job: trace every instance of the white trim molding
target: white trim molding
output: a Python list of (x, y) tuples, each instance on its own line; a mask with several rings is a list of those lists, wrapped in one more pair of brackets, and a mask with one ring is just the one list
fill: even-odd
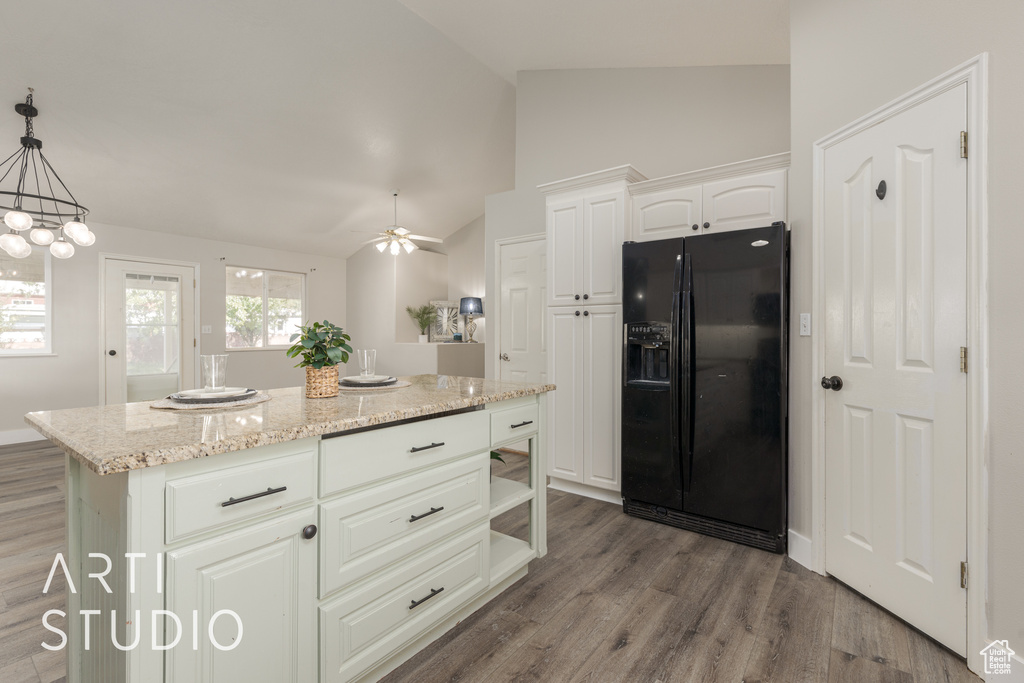
[[(933, 80), (815, 142), (813, 146), (812, 267), (812, 305), (818, 320), (825, 320), (824, 281), (824, 157), (827, 149), (858, 133), (962, 84), (967, 84), (967, 121), (970, 151), (967, 161), (967, 285), (969, 370), (967, 377), (967, 558), (969, 567), (967, 597), (967, 659), (970, 670), (981, 672), (983, 663), (980, 650), (987, 645), (988, 509), (987, 470), (989, 443), (988, 374), (989, 368), (987, 266), (988, 230), (987, 180), (988, 132), (988, 54), (982, 53)], [(824, 392), (816, 392), (812, 401), (812, 516), (810, 569), (825, 574), (825, 467)], [(824, 334), (818, 329), (812, 344), (812, 366), (817, 376), (824, 376)]]
[(778, 154), (751, 159), (657, 178), (633, 183), (627, 187), (631, 197), (665, 189), (698, 184), (706, 182), (747, 175), (759, 172), (790, 167), (790, 151)]
[(571, 189), (580, 189), (604, 184), (624, 179), (628, 183), (635, 183), (647, 180), (645, 176), (630, 164), (624, 165), (543, 184), (536, 186), (542, 194), (549, 194)]

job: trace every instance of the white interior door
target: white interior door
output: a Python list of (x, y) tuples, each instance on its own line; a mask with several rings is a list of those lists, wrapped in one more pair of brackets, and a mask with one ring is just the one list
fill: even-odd
[[(967, 344), (966, 273), (967, 213), (967, 166), (959, 151), (960, 131), (966, 130), (967, 86), (962, 84), (827, 149), (824, 163), (825, 372), (842, 378), (842, 390), (828, 391), (825, 403), (826, 570), (961, 655), (966, 654), (966, 591), (961, 588), (960, 563), (966, 560), (966, 376), (960, 370), (960, 349)], [(881, 180), (886, 184), (885, 198), (879, 198)]]
[(545, 337), (546, 271), (546, 239), (541, 239), (500, 245), (500, 342), (498, 368), (499, 379), (508, 381), (531, 382), (545, 382), (547, 378)]
[(107, 259), (104, 263), (104, 397), (107, 404), (154, 400), (179, 390), (195, 387), (195, 273), (192, 267)]

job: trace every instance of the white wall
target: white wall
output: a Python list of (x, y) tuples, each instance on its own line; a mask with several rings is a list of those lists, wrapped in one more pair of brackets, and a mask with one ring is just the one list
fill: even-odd
[[(651, 178), (782, 152), (789, 151), (789, 68), (785, 65), (634, 69), (550, 70), (519, 72), (517, 82), (516, 189), (485, 198), (485, 281), (489, 299), (493, 301), (494, 240), (544, 231), (544, 197), (535, 189), (538, 184), (629, 163)], [(490, 348), (486, 356), (486, 376), (493, 376), (494, 354)]]
[[(402, 291), (403, 300), (420, 305), (429, 301), (446, 298), (447, 256), (420, 250), (395, 256), (380, 253), (370, 244), (348, 258), (347, 267), (348, 324), (346, 328), (352, 336), (353, 349), (372, 348), (377, 350), (377, 372), (381, 374), (408, 375), (437, 372), (436, 346), (432, 344), (419, 344), (414, 341), (419, 332), (405, 311), (405, 303), (398, 307), (398, 291)], [(426, 281), (434, 283), (434, 291), (424, 291), (413, 300), (407, 283), (415, 282), (415, 278), (404, 278), (399, 286), (399, 268), (404, 268), (406, 273), (425, 271), (430, 273)], [(403, 316), (402, 325), (406, 332), (411, 331), (412, 343), (396, 343), (397, 324)], [(351, 374), (358, 373), (358, 366), (350, 360)]]
[[(473, 339), (482, 342), (487, 342), (487, 315), (489, 308), (486, 296), (484, 262), (485, 258), (484, 249), (485, 241), (484, 216), (482, 215), (445, 239), (445, 248), (448, 255), (448, 299), (458, 301), (463, 297), (481, 297), (483, 301), (484, 318), (474, 318), (478, 326)], [(460, 331), (464, 331), (464, 322), (460, 316)], [(482, 376), (483, 368), (481, 364), (480, 371), (472, 376)]]
[[(0, 360), (0, 441), (5, 430), (26, 430), (23, 414), (32, 411), (86, 406), (100, 404), (100, 366), (104, 350), (100, 347), (99, 292), (100, 253), (199, 263), (199, 304), (201, 324), (212, 326), (213, 334), (198, 335), (200, 353), (225, 353), (225, 264), (306, 273), (306, 314), (311, 319), (326, 319), (345, 325), (345, 264), (344, 260), (120, 227), (89, 223), (98, 238), (94, 247), (80, 248), (70, 260), (52, 259), (53, 305), (53, 357), (5, 357)], [(303, 385), (303, 370), (291, 367), (296, 363), (281, 350), (231, 352), (228, 364), (228, 384), (264, 388)]]
[[(1024, 130), (1020, 127), (1024, 106), (1024, 55), (1020, 35), (1024, 22), (1024, 4), (1017, 0), (988, 0), (974, 4), (955, 0), (862, 0), (856, 3), (791, 0), (792, 148), (789, 207), (793, 234), (792, 311), (811, 311), (811, 245), (810, 241), (812, 142), (982, 52), (990, 52), (989, 237), (989, 289), (990, 417), (988, 474), (990, 501), (988, 603), (989, 637), (1024, 643), (1024, 535), (1020, 521), (1024, 518), (1024, 415), (1021, 411), (1020, 387), (1024, 385), (1024, 363), (1021, 358), (1024, 322), (1019, 301), (1021, 296), (1020, 255), (1024, 249), (1024, 233), (1021, 229), (1019, 197), (1024, 178)], [(791, 526), (800, 533), (810, 533), (810, 427), (808, 419), (811, 395), (818, 391), (810, 364), (810, 338), (800, 338), (791, 331)]]

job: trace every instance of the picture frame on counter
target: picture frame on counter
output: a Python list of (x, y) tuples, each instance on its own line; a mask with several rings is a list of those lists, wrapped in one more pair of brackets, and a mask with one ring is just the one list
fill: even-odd
[(435, 319), (428, 331), (430, 342), (446, 342), (453, 341), (455, 335), (458, 331), (459, 302), (439, 300), (428, 302), (435, 309)]

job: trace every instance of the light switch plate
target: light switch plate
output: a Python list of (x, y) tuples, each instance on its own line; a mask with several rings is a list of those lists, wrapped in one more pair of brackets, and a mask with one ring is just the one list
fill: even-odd
[(212, 332), (212, 326), (210, 325), (202, 325), (201, 328), (201, 333), (204, 334), (211, 334)]
[(807, 313), (801, 313), (799, 317), (800, 321), (799, 336), (811, 336), (811, 314)]

